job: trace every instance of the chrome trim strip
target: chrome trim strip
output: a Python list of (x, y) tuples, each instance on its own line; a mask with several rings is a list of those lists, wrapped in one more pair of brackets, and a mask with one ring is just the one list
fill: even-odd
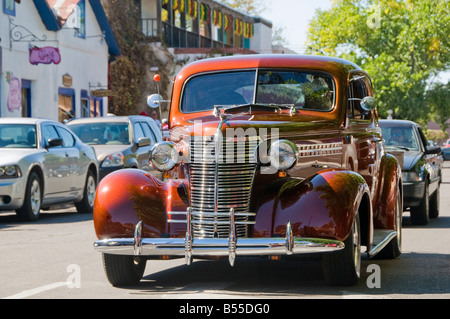
[(368, 253), (368, 257), (371, 258), (373, 257), (381, 251), (390, 241), (395, 239), (397, 236), (397, 231), (392, 231), (388, 234), (387, 234), (385, 238), (379, 243), (371, 249)]
[[(275, 255), (286, 255), (288, 250), (286, 247), (286, 239), (277, 237), (275, 238), (237, 238), (236, 243), (236, 256)], [(142, 252), (141, 256), (176, 256), (181, 257), (185, 256), (185, 238), (142, 238)], [(343, 242), (332, 240), (316, 238), (312, 238), (292, 237), (292, 254), (319, 253), (340, 250), (344, 248)], [(229, 238), (194, 238), (192, 242), (192, 256), (229, 256)], [(134, 238), (113, 238), (107, 239), (99, 240), (94, 243), (94, 247), (97, 251), (105, 253), (121, 255), (134, 255), (134, 249), (133, 248)]]

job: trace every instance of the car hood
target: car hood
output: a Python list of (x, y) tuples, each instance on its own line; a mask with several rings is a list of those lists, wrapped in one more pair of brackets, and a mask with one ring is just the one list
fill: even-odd
[(29, 148), (24, 149), (18, 148), (1, 148), (0, 150), (1, 154), (0, 159), (0, 165), (16, 164), (17, 163), (24, 158), (30, 155), (32, 155), (41, 152), (37, 149), (33, 149)]
[(122, 153), (130, 147), (130, 145), (91, 145), (95, 150), (97, 156), (97, 160), (100, 162), (104, 160), (105, 158), (111, 154), (119, 152), (123, 152)]
[(403, 170), (406, 171), (407, 171), (411, 170), (417, 161), (421, 158), (423, 153), (419, 151), (405, 151), (404, 154)]

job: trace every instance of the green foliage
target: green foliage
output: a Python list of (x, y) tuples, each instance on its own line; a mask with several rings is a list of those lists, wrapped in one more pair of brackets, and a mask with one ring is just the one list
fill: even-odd
[(256, 0), (218, 0), (218, 2), (229, 6), (241, 12), (251, 15), (257, 15), (261, 13), (261, 12), (265, 10), (265, 8), (261, 2), (262, 1)]
[(317, 11), (308, 31), (308, 53), (337, 56), (353, 61), (370, 74), (373, 80), (376, 97), (380, 103), (379, 113), (385, 117), (389, 109), (394, 110), (394, 118), (402, 118), (424, 123), (432, 117), (430, 112), (445, 114), (441, 109), (446, 105), (445, 100), (434, 97), (435, 103), (432, 107), (427, 98), (435, 88), (429, 82), (439, 72), (449, 69), (450, 63), (449, 41), (450, 25), (449, 0), (334, 0), (331, 9)]
[(121, 56), (111, 63), (110, 72), (110, 80), (113, 96), (109, 103), (109, 111), (117, 115), (126, 115), (137, 114), (142, 108), (142, 104), (144, 99), (142, 94), (145, 90), (146, 82), (146, 73), (150, 65), (150, 58), (147, 43), (140, 27), (139, 7), (136, 1), (132, 0), (112, 0), (105, 2), (108, 18), (121, 51)]

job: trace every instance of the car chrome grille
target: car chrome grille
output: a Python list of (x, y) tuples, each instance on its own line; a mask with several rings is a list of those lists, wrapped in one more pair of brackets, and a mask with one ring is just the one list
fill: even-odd
[(216, 157), (216, 143), (209, 138), (196, 138), (191, 141), (190, 180), (191, 189), (190, 196), (192, 212), (193, 237), (202, 238), (210, 238), (214, 237), (225, 238), (229, 237), (230, 213), (232, 207), (235, 213), (236, 237), (243, 237), (247, 236), (248, 225), (254, 223), (253, 213), (248, 212), (252, 186), (257, 164), (252, 157), (257, 145), (247, 137), (244, 141), (220, 142), (220, 155)]

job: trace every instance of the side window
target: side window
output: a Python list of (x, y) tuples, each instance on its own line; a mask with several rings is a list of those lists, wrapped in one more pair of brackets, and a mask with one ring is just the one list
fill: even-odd
[(348, 111), (348, 115), (350, 118), (361, 119), (370, 119), (372, 113), (366, 111), (361, 108), (361, 100), (365, 97), (369, 96), (373, 96), (373, 92), (371, 86), (370, 80), (366, 76), (356, 75), (351, 78), (349, 84), (349, 88)]
[(49, 142), (48, 144), (49, 139), (60, 138), (54, 126), (52, 125), (44, 125), (42, 128), (42, 137), (46, 147), (49, 146)]
[(63, 140), (63, 147), (73, 147), (75, 144), (75, 140), (73, 136), (70, 132), (65, 129), (60, 127), (56, 127), (57, 131), (59, 135)]
[(428, 144), (428, 143), (427, 139), (425, 135), (421, 129), (422, 128), (417, 128), (420, 140), (421, 140), (423, 147), (423, 149), (424, 147), (425, 149)]
[(137, 142), (141, 137), (145, 137), (144, 133), (139, 123), (135, 123), (133, 124), (134, 134), (134, 141)]
[(144, 122), (140, 122), (141, 125), (143, 129), (145, 136), (150, 138), (151, 142), (151, 144), (155, 144), (156, 142), (156, 138), (148, 123)]

